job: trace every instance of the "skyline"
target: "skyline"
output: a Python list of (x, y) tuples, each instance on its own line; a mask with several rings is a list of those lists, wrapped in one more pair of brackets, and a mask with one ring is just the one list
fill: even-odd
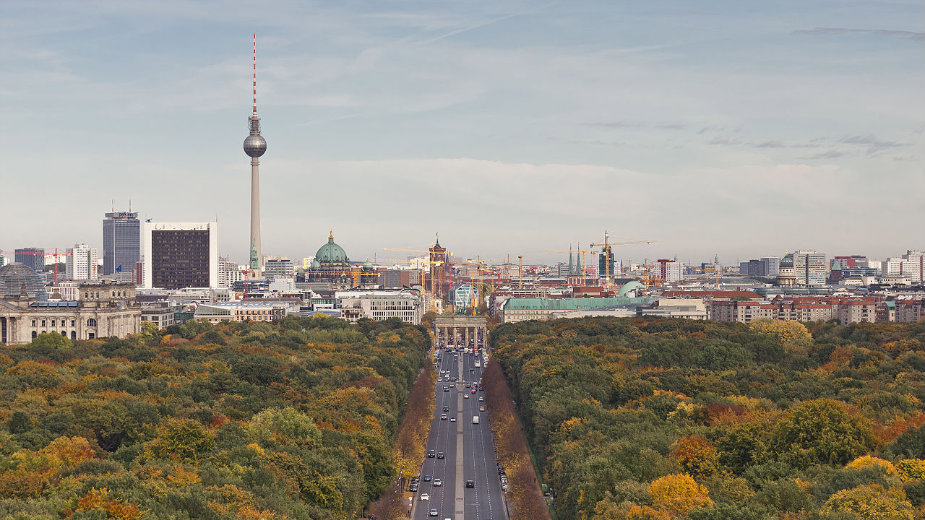
[(884, 258), (925, 246), (925, 69), (925, 7), (920, 2), (798, 3), (758, 6), (713, 1), (694, 14), (681, 2), (629, 5), (508, 2), (435, 5), (423, 3), (295, 6), (281, 3), (256, 13), (244, 2), (99, 3), (85, 4), (6, 2), (0, 9), (6, 75), (0, 88), (7, 123), (0, 132), (5, 223), (0, 249), (85, 243), (101, 247), (101, 218), (115, 199), (117, 211), (128, 205), (154, 221), (219, 221), (221, 253), (243, 264), (248, 256), (248, 163), (239, 148), (250, 110), (251, 34), (258, 33), (261, 130), (271, 145), (262, 162), (262, 235), (265, 254), (300, 258), (313, 255), (331, 229), (352, 260), (391, 255), (383, 247), (426, 249), (439, 231), (442, 243), (460, 256), (502, 257), (508, 253), (536, 262), (562, 261), (543, 250), (601, 241), (606, 229), (613, 240), (658, 240), (656, 244), (615, 249), (616, 258), (671, 257), (698, 262), (719, 254), (722, 263), (803, 249)]

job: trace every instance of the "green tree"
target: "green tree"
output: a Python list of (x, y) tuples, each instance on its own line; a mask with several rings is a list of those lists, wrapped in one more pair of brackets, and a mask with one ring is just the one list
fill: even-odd
[(872, 450), (876, 443), (870, 423), (865, 418), (850, 414), (845, 404), (829, 399), (816, 399), (798, 404), (779, 424), (773, 433), (772, 442), (772, 449), (779, 458), (798, 468), (805, 468), (813, 464), (822, 464), (843, 465), (855, 458)]

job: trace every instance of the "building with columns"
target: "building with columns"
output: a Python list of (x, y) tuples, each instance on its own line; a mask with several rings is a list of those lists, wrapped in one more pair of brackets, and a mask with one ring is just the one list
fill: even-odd
[(19, 264), (11, 264), (0, 269), (0, 342), (8, 345), (28, 343), (42, 333), (60, 334), (72, 340), (81, 340), (111, 337), (123, 337), (141, 332), (141, 310), (135, 299), (135, 285), (128, 283), (92, 282), (81, 283), (77, 289), (78, 296), (76, 301), (49, 299), (36, 274), (26, 266)]
[(458, 347), (485, 347), (488, 335), (487, 319), (483, 317), (455, 315), (457, 316), (437, 316), (434, 321), (434, 333), (439, 347), (453, 346)]

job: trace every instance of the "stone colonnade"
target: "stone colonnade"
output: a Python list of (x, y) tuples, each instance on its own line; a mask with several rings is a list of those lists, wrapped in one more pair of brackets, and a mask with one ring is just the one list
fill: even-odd
[(472, 317), (454, 317), (436, 317), (434, 324), (434, 332), (438, 347), (454, 346), (459, 347), (484, 347), (488, 334), (487, 322), (484, 318)]

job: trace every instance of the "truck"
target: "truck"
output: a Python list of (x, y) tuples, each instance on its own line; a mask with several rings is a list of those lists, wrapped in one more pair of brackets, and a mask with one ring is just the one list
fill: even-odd
[(477, 416), (473, 416), (472, 423), (475, 424), (479, 424), (479, 416), (475, 415)]

